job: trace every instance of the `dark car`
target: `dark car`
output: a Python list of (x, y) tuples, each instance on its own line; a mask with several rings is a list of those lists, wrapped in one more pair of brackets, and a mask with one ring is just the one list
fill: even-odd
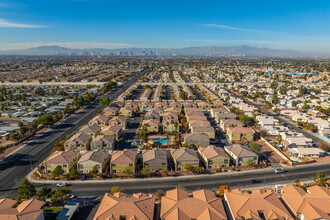
[(261, 183), (261, 180), (252, 179), (251, 182), (252, 184)]

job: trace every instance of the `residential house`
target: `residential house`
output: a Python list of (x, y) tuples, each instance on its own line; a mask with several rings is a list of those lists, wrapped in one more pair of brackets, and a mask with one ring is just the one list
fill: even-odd
[(153, 172), (159, 172), (163, 170), (168, 167), (168, 151), (166, 150), (155, 148), (154, 149), (148, 150), (143, 150), (142, 153), (142, 160), (143, 168), (147, 167)]
[(126, 193), (118, 192), (113, 194), (109, 193), (106, 193), (103, 198), (93, 219), (94, 220), (150, 220), (154, 219), (155, 195), (149, 195), (142, 193), (136, 193), (129, 197)]
[(290, 185), (282, 188), (282, 193), (281, 197), (289, 209), (298, 219), (303, 220), (325, 219), (329, 219), (330, 207), (330, 190), (326, 188), (315, 185), (315, 186), (308, 187), (306, 191), (300, 187), (294, 185)]
[(37, 220), (44, 220), (45, 216), (43, 208), (45, 204), (45, 203), (36, 199), (32, 199), (21, 202), (23, 203), (18, 204), (18, 202), (14, 200), (6, 198), (2, 198), (1, 200), (0, 198), (0, 219), (5, 220)]
[(128, 117), (132, 117), (134, 113), (134, 109), (131, 107), (124, 107), (119, 110), (119, 115)]
[(325, 152), (319, 148), (303, 148), (299, 147), (301, 148), (292, 148), (288, 149), (288, 153), (293, 156), (295, 157), (302, 158), (310, 157), (311, 158), (317, 158), (321, 157), (325, 155)]
[(263, 127), (264, 126), (273, 126), (277, 124), (278, 122), (278, 120), (273, 118), (274, 117), (268, 116), (263, 116), (259, 115), (255, 118), (258, 120), (258, 125)]
[(89, 121), (88, 125), (92, 126), (95, 125), (102, 127), (106, 126), (108, 122), (109, 118), (110, 117), (101, 114), (94, 117), (94, 118)]
[(250, 149), (250, 148), (243, 145), (237, 144), (231, 144), (233, 145), (225, 146), (224, 148), (228, 155), (230, 156), (232, 164), (236, 166), (243, 166), (247, 165), (248, 161), (253, 160), (255, 164), (258, 164), (258, 155)]
[(155, 119), (150, 119), (148, 120), (143, 120), (141, 124), (142, 124), (142, 128), (145, 125), (147, 125), (147, 129), (148, 133), (158, 133), (159, 131), (159, 121)]
[(227, 132), (229, 139), (231, 143), (235, 142), (239, 142), (252, 141), (254, 138), (255, 131), (252, 128), (248, 127), (244, 127), (238, 126), (240, 127), (231, 127), (227, 128)]
[(228, 219), (223, 205), (221, 199), (215, 196), (215, 193), (209, 190), (200, 190), (192, 192), (192, 197), (189, 196), (188, 192), (180, 189), (175, 189), (166, 192), (166, 195), (161, 198), (161, 202), (160, 219), (164, 220), (183, 219), (190, 220), (194, 219), (207, 220), (223, 220)]
[(123, 128), (117, 125), (113, 126), (108, 126), (104, 127), (101, 131), (101, 135), (113, 135), (115, 136), (117, 141), (119, 140), (122, 135), (122, 132)]
[(155, 119), (159, 121), (160, 121), (160, 117), (161, 119), (160, 114), (156, 111), (152, 111), (154, 110), (147, 112), (144, 117), (145, 120), (151, 119)]
[(215, 137), (215, 132), (213, 127), (209, 125), (210, 126), (191, 126), (191, 133), (195, 134), (196, 133), (206, 133), (209, 137), (210, 139), (214, 139)]
[(119, 109), (115, 107), (106, 107), (103, 111), (103, 115), (108, 116), (106, 117), (110, 117), (117, 116), (119, 112)]
[(93, 137), (94, 139), (100, 130), (101, 130), (99, 126), (95, 125), (89, 126), (90, 125), (86, 125), (80, 129), (79, 132), (80, 133), (84, 133)]
[(205, 147), (209, 146), (210, 142), (210, 140), (209, 136), (205, 133), (199, 133), (191, 134), (193, 133), (189, 133), (184, 135), (184, 142), (189, 144), (190, 147), (193, 147), (197, 148), (201, 147), (205, 148)]
[(96, 150), (98, 151), (89, 151), (82, 154), (78, 162), (77, 163), (77, 169), (79, 173), (83, 174), (87, 174), (91, 172), (93, 170), (94, 166), (97, 168), (99, 174), (101, 174), (104, 172), (105, 168), (105, 167), (109, 161), (109, 153), (100, 149)]
[(232, 119), (236, 119), (238, 117), (233, 113), (230, 112), (226, 113), (222, 113), (216, 114), (215, 118), (216, 122), (220, 124), (221, 121), (224, 120)]
[(70, 168), (71, 168), (74, 164), (80, 157), (80, 155), (79, 151), (69, 150), (67, 151), (57, 151), (55, 152), (46, 160), (45, 165), (45, 173), (49, 174), (50, 173), (58, 166), (61, 166), (65, 174), (69, 173)]
[(80, 133), (78, 133), (74, 135), (64, 143), (64, 146), (65, 150), (89, 150), (90, 148), (90, 143), (92, 139), (92, 136), (88, 134), (78, 132)]
[(184, 170), (184, 165), (187, 164), (192, 164), (190, 165), (195, 166), (199, 165), (199, 160), (196, 153), (193, 149), (185, 148), (181, 148), (179, 149), (171, 149), (171, 151), (170, 152), (174, 162), (176, 172), (177, 171), (178, 171)]
[(217, 147), (213, 145), (211, 145), (205, 148), (202, 147), (198, 148), (198, 151), (202, 159), (201, 161), (206, 169), (211, 169), (225, 167), (229, 167), (230, 162), (230, 158), (229, 157), (221, 147)]
[(128, 119), (126, 116), (116, 116), (114, 117), (108, 121), (108, 125), (111, 126), (115, 126), (115, 125), (125, 128), (127, 127), (127, 123)]
[(91, 142), (90, 146), (91, 150), (96, 150), (98, 149), (107, 150), (109, 151), (114, 149), (116, 141), (116, 136), (114, 135), (99, 135)]
[(227, 128), (232, 127), (236, 127), (245, 125), (240, 121), (235, 119), (224, 119), (220, 121), (220, 127), (221, 127), (223, 131), (227, 131)]
[(278, 220), (276, 219), (295, 220), (293, 218), (280, 200), (275, 193), (270, 190), (259, 189), (248, 191), (237, 189), (224, 191), (224, 198), (225, 204), (228, 204), (228, 208), (229, 214), (228, 219), (237, 219), (241, 220), (250, 219), (261, 219)]
[(121, 173), (128, 167), (130, 167), (131, 168), (133, 173), (135, 172), (137, 152), (130, 149), (125, 149), (121, 151), (113, 151), (110, 163), (110, 168), (111, 172), (116, 174)]

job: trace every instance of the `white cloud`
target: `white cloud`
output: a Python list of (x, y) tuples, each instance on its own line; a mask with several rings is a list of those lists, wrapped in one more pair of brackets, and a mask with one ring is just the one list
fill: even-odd
[(136, 45), (121, 43), (114, 43), (94, 42), (19, 42), (17, 43), (0, 43), (0, 50), (15, 50), (26, 49), (35, 47), (46, 46), (57, 46), (69, 48), (74, 49), (91, 49), (96, 48), (113, 49), (124, 48), (136, 46)]
[(48, 26), (39, 25), (25, 24), (13, 22), (3, 19), (0, 18), (0, 28), (44, 28)]

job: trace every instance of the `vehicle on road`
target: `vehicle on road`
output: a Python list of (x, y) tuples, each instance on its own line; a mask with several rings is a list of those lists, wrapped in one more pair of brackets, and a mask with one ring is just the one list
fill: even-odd
[(76, 196), (71, 194), (67, 194), (66, 197), (66, 198), (71, 199), (77, 198), (76, 197)]
[(261, 180), (253, 179), (252, 178), (251, 183), (254, 184), (261, 183)]
[(62, 183), (59, 183), (55, 186), (58, 187), (64, 187), (68, 185), (64, 182), (60, 182)]
[(287, 172), (282, 168), (277, 168), (276, 170), (275, 168), (275, 173), (282, 173)]

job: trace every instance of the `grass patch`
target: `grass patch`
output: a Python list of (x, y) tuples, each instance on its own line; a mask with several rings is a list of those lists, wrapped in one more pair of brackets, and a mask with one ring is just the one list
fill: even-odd
[(63, 209), (63, 207), (53, 206), (51, 207), (45, 207), (44, 210), (49, 212), (58, 213)]

